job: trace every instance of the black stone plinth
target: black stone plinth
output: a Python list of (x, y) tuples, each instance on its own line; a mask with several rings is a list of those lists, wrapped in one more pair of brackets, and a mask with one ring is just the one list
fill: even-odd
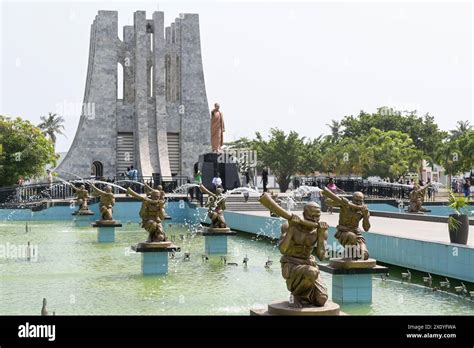
[(229, 228), (219, 228), (205, 227), (203, 232), (199, 233), (202, 234), (204, 236), (230, 236), (235, 235), (238, 233), (234, 231), (233, 231)]
[(80, 211), (73, 212), (72, 215), (77, 216), (75, 215), (80, 216), (89, 216), (94, 215), (94, 211), (93, 213), (91, 210), (84, 211), (78, 210)]
[(131, 249), (136, 252), (178, 252), (182, 249), (180, 247), (173, 244), (169, 246), (160, 248), (156, 247), (148, 247), (144, 244), (143, 243), (139, 243), (139, 244), (131, 246)]
[(208, 153), (199, 156), (199, 160), (198, 165), (202, 174), (202, 184), (209, 190), (213, 191), (214, 188), (212, 184), (212, 180), (217, 173), (219, 173), (224, 190), (231, 190), (240, 187), (240, 178), (237, 164), (231, 155), (223, 153), (222, 154), (212, 153)]

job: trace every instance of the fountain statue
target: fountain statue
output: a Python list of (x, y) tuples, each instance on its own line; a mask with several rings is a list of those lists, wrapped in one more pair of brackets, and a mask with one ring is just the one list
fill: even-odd
[(158, 275), (168, 273), (168, 253), (173, 253), (181, 249), (168, 240), (163, 228), (161, 216), (165, 202), (162, 198), (162, 193), (158, 190), (152, 190), (149, 197), (143, 197), (128, 187), (127, 194), (143, 202), (139, 214), (142, 220), (141, 226), (149, 233), (147, 241), (130, 246), (133, 251), (142, 253), (142, 273), (145, 275)]
[(316, 248), (316, 256), (321, 260), (325, 258), (328, 223), (320, 221), (321, 210), (318, 204), (311, 202), (305, 205), (302, 219), (296, 215), (286, 211), (275, 202), (268, 193), (264, 193), (258, 201), (275, 214), (287, 220), (281, 227), (281, 235), (279, 241), (279, 247), (280, 251), (283, 255), (280, 260), (282, 268), (282, 275), (286, 281), (287, 287), (293, 297), (293, 302), (288, 304), (290, 307), (301, 308), (305, 306), (314, 306), (319, 307), (324, 306), (328, 298), (327, 289), (321, 278), (319, 269), (312, 253), (313, 249)]
[[(355, 192), (353, 195), (352, 202), (343, 197), (340, 197), (325, 187), (322, 193), (326, 198), (326, 204), (333, 206), (340, 207), (339, 222), (337, 226), (337, 230), (335, 237), (345, 249), (345, 251), (352, 251), (345, 257), (354, 260), (362, 259), (363, 260), (369, 260), (369, 254), (365, 240), (359, 227), (360, 220), (362, 220), (362, 227), (366, 233), (370, 228), (370, 221), (369, 223), (370, 214), (368, 208), (364, 203), (364, 195), (360, 192)], [(355, 250), (350, 247), (356, 247)]]
[(76, 194), (76, 199), (80, 207), (78, 211), (74, 212), (73, 215), (91, 215), (95, 214), (88, 208), (88, 202), (89, 198), (88, 191), (86, 190), (84, 185), (81, 185), (80, 188), (76, 188), (73, 184), (71, 187), (72, 187)]
[(101, 218), (100, 222), (109, 221), (114, 221), (112, 213), (113, 211), (113, 207), (115, 203), (115, 197), (112, 191), (112, 187), (107, 185), (104, 192), (98, 188), (93, 184), (91, 184), (93, 191), (93, 195), (100, 196), (100, 208)]
[(226, 230), (230, 230), (227, 226), (224, 217), (224, 212), (226, 208), (226, 197), (223, 193), (223, 188), (217, 188), (215, 194), (208, 190), (205, 186), (201, 184), (200, 187), (201, 192), (208, 195), (207, 201), (205, 205), (208, 209), (208, 216), (211, 221), (211, 227), (207, 229), (210, 232), (216, 231), (223, 232)]
[[(158, 194), (158, 199), (164, 202), (166, 202), (166, 195), (164, 190), (163, 189), (162, 185), (158, 185), (156, 190), (151, 187), (145, 183), (144, 185), (146, 192), (146, 193), (149, 198), (154, 191)], [(166, 219), (170, 219), (170, 218), (166, 213), (164, 207), (164, 203), (161, 208), (159, 213), (159, 217), (162, 221)]]
[(417, 183), (415, 183), (412, 190), (409, 195), (410, 201), (409, 207), (407, 212), (412, 213), (421, 213), (430, 212), (430, 211), (423, 207), (424, 199), (426, 193), (426, 189), (430, 186), (431, 186), (431, 182), (423, 186), (421, 186)]
[(152, 191), (150, 198), (141, 196), (130, 188), (128, 188), (127, 193), (131, 196), (143, 202), (139, 213), (142, 220), (141, 226), (149, 233), (146, 243), (165, 243), (162, 245), (172, 244), (167, 242), (167, 238), (162, 225), (162, 220), (160, 217), (165, 201), (160, 199), (160, 192), (155, 190)]

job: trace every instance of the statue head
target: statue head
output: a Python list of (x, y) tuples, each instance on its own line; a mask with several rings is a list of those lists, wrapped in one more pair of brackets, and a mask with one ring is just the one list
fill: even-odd
[(153, 191), (151, 194), (151, 199), (154, 200), (159, 200), (160, 196), (160, 192), (156, 191)]
[(219, 195), (221, 195), (223, 193), (223, 189), (219, 187), (216, 189), (216, 194)]
[(320, 207), (317, 203), (313, 202), (309, 202), (304, 206), (303, 217), (307, 220), (317, 222), (319, 221), (321, 215), (321, 211)]
[(163, 189), (162, 185), (158, 185), (157, 188), (157, 190), (162, 191), (160, 190), (164, 190)]
[(110, 193), (112, 192), (112, 187), (111, 186), (106, 186), (105, 191), (105, 192)]
[(354, 203), (356, 205), (363, 205), (364, 201), (364, 196), (362, 192), (356, 191), (358, 192), (354, 192), (352, 199), (352, 203)]
[(216, 110), (219, 110), (220, 106), (218, 103), (215, 103), (214, 106)]
[(85, 185), (81, 185), (80, 188), (82, 190), (86, 189), (85, 188)]

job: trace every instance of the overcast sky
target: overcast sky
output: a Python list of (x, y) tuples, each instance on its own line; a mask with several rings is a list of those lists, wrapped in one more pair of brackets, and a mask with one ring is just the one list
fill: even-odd
[[(199, 13), (204, 71), (209, 105), (220, 102), (226, 123), (225, 141), (243, 136), (253, 136), (256, 131), (267, 133), (271, 126), (296, 131), (310, 138), (329, 131), (326, 123), (363, 110), (371, 112), (384, 105), (433, 114), (442, 129), (453, 129), (457, 120), (473, 120), (472, 25), (473, 10), (470, 2), (352, 2), (214, 1), (192, 1), (48, 2), (8, 2), (1, 0), (0, 73), (0, 114), (27, 118), (37, 125), (40, 117), (66, 103), (82, 103), (87, 67), (90, 26), (98, 10), (117, 10), (119, 14), (119, 28), (132, 22), (134, 10), (146, 10), (148, 19), (155, 10), (165, 11), (166, 26), (181, 13)], [(66, 114), (66, 137), (58, 137), (57, 151), (67, 151), (74, 137), (79, 118), (79, 113)]]

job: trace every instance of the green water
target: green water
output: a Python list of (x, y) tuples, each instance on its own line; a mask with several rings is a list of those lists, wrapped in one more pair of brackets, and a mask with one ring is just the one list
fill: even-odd
[[(18, 222), (0, 223), (0, 245), (24, 245), (29, 241), (38, 247), (38, 259), (0, 258), (0, 314), (6, 315), (39, 314), (43, 297), (47, 298), (49, 311), (61, 315), (91, 314), (96, 315), (162, 315), (166, 314), (187, 315), (197, 314), (208, 315), (248, 315), (250, 308), (264, 308), (269, 302), (288, 298), (288, 293), (280, 273), (279, 252), (274, 243), (240, 234), (230, 238), (228, 262), (237, 262), (238, 266), (224, 265), (218, 257), (212, 257), (207, 261), (203, 261), (204, 237), (191, 235), (186, 228), (178, 225), (166, 226), (168, 237), (175, 236), (175, 243), (183, 248), (169, 263), (169, 274), (165, 276), (141, 276), (141, 255), (130, 250), (129, 246), (145, 239), (146, 234), (137, 224), (127, 225), (116, 231), (116, 243), (98, 245), (96, 231), (92, 228), (78, 228), (67, 222), (37, 222), (29, 224), (31, 231), (26, 234), (24, 223)], [(374, 278), (373, 303), (365, 305), (344, 305), (341, 309), (350, 314), (474, 314), (474, 302), (441, 292), (434, 292), (418, 286)], [(321, 273), (331, 293), (331, 275)], [(242, 260), (247, 255), (249, 259), (248, 267), (243, 267)], [(264, 266), (269, 258), (274, 264), (267, 270)], [(190, 252), (190, 261), (184, 261), (184, 252)]]

